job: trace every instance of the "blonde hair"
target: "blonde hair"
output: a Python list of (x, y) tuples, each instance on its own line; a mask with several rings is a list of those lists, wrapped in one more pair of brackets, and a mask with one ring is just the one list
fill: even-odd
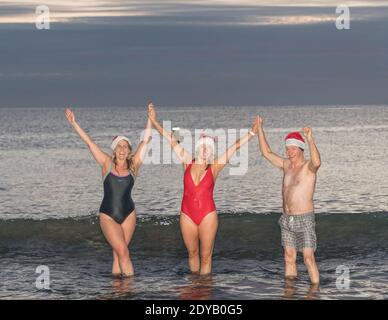
[[(135, 173), (135, 167), (133, 161), (134, 154), (133, 154), (132, 150), (132, 146), (127, 142), (129, 147), (129, 151), (128, 155), (126, 159), (128, 169), (133, 173)], [(112, 156), (112, 162), (116, 165), (117, 165), (116, 152), (114, 149)]]
[[(210, 147), (211, 151), (211, 153), (206, 159), (202, 159), (208, 163), (208, 167), (211, 165), (209, 164), (213, 164), (216, 158), (215, 148)], [(195, 155), (194, 159), (198, 159), (199, 157), (199, 153), (201, 146), (206, 144), (198, 144), (195, 150)]]

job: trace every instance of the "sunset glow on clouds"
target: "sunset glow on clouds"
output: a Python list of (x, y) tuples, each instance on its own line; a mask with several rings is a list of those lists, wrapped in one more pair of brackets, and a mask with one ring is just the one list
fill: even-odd
[[(96, 0), (67, 1), (63, 0), (47, 0), (43, 2), (34, 0), (26, 0), (20, 1), (2, 0), (0, 6), (0, 23), (4, 24), (19, 23), (34, 23), (36, 18), (35, 9), (38, 5), (44, 4), (50, 8), (50, 22), (95, 22), (107, 17), (112, 24), (115, 17), (171, 17), (170, 23), (204, 24), (211, 25), (282, 25), (326, 23), (335, 20), (335, 7), (339, 5), (346, 5), (359, 8), (388, 7), (388, 1), (342, 1), (324, 0), (306, 1), (296, 0), (292, 1), (278, 0), (205, 0), (188, 1), (152, 0), (137, 1), (125, 0), (114, 0), (110, 1)], [(370, 18), (370, 16), (357, 14), (352, 17), (353, 20), (362, 20)], [(174, 22), (174, 17), (181, 17), (189, 14), (191, 19)], [(332, 8), (333, 14), (323, 13), (319, 10)], [(272, 12), (268, 13), (268, 8), (271, 8)], [(233, 20), (229, 20), (229, 16), (233, 16)], [(292, 13), (287, 9), (293, 9)], [(305, 13), (307, 9), (311, 10)]]

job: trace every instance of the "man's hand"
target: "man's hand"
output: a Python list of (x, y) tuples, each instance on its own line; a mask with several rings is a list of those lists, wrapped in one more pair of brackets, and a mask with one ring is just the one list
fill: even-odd
[(73, 112), (70, 108), (66, 108), (65, 110), (65, 114), (68, 121), (72, 126), (75, 122), (76, 122), (74, 113)]
[(310, 141), (312, 140), (312, 129), (309, 127), (304, 127), (303, 129), (303, 133), (307, 140)]
[(310, 151), (310, 155), (311, 159), (309, 165), (309, 169), (314, 173), (316, 173), (319, 168), (321, 164), (321, 161), (319, 152), (313, 140), (312, 133), (312, 129), (309, 127), (304, 127), (303, 129), (303, 133), (307, 140)]

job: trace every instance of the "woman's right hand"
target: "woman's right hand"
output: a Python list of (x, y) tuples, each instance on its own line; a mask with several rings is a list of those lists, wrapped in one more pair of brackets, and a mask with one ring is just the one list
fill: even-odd
[(259, 115), (256, 117), (256, 121), (259, 127), (262, 127), (263, 125), (264, 119), (260, 116)]
[(155, 107), (153, 103), (150, 103), (148, 106), (148, 117), (149, 117), (151, 121), (155, 121), (156, 119), (156, 114)]
[(67, 119), (70, 124), (73, 125), (76, 121), (75, 122), (75, 117), (73, 111), (71, 109), (67, 108), (66, 107), (65, 114)]

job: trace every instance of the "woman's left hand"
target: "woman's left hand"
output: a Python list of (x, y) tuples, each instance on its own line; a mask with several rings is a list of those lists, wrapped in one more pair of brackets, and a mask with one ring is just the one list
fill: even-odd
[(258, 125), (259, 127), (258, 122), (256, 116), (252, 123), (251, 130), (253, 133), (258, 134)]
[(148, 106), (148, 116), (152, 121), (156, 120), (156, 114), (155, 107), (153, 103), (150, 103)]

